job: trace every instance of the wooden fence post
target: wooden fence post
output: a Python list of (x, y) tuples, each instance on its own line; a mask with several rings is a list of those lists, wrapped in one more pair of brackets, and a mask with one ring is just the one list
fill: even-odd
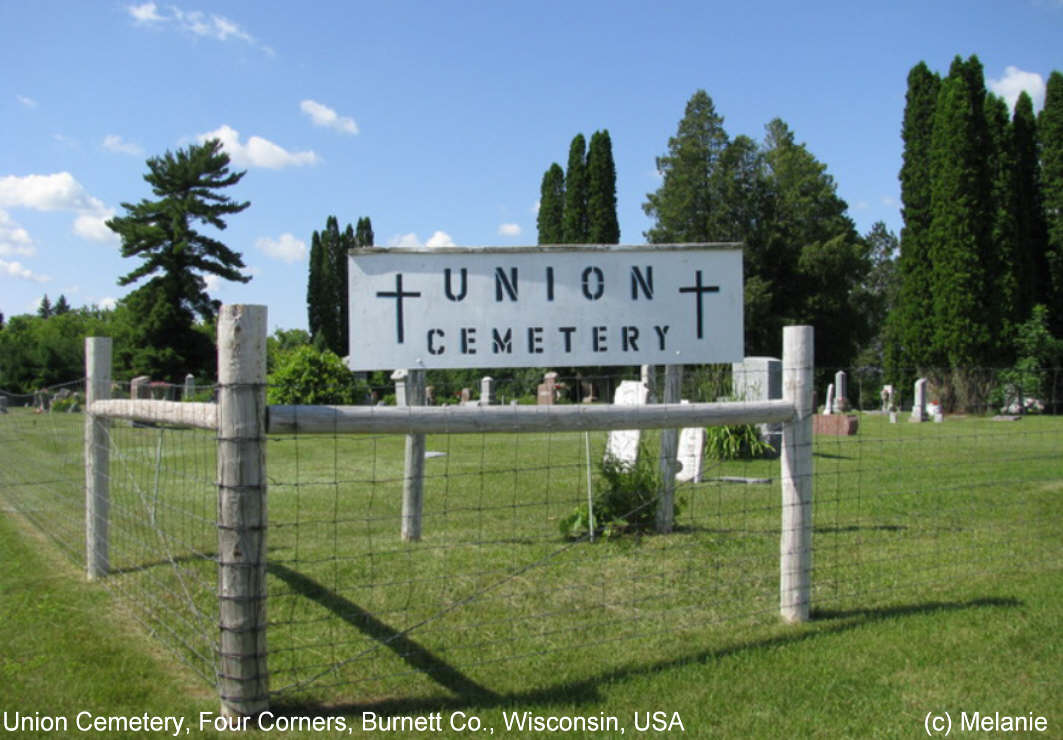
[(812, 513), (813, 483), (812, 470), (813, 432), (814, 332), (812, 326), (789, 326), (784, 328), (782, 365), (783, 369), (783, 398), (793, 403), (795, 412), (793, 421), (784, 424), (781, 457), (782, 503), (782, 519), (780, 549), (780, 613), (785, 622), (796, 623), (808, 621), (810, 614), (812, 559)]
[[(405, 475), (402, 508), (401, 536), (404, 541), (420, 541), (422, 532), (423, 492), (426, 444), (425, 434), (407, 434), (405, 444)], [(426, 402), (426, 371), (422, 369), (410, 369), (406, 377), (405, 401), (407, 406), (423, 406)]]
[(221, 711), (224, 715), (252, 716), (268, 708), (268, 679), (266, 625), (266, 563), (267, 507), (265, 462), (266, 362), (267, 311), (265, 306), (224, 305), (218, 317), (218, 553), (220, 649), (218, 664)]
[[(660, 446), (658, 470), (660, 475), (659, 494), (655, 524), (657, 533), (670, 533), (674, 526), (674, 497), (677, 462), (679, 428), (667, 428), (660, 432)], [(680, 403), (682, 379), (682, 365), (666, 365), (664, 369), (664, 382), (662, 404)]]
[(85, 514), (86, 522), (86, 574), (89, 581), (106, 576), (109, 570), (109, 419), (91, 414), (88, 410), (93, 402), (110, 398), (110, 391), (112, 368), (112, 339), (107, 337), (86, 337), (85, 344), (86, 387), (84, 429), (86, 492)]

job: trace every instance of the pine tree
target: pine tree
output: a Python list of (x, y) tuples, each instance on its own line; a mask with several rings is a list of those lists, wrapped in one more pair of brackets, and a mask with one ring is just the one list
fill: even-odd
[(904, 143), (903, 162), (900, 177), (903, 226), (900, 236), (900, 254), (898, 260), (899, 295), (897, 309), (890, 314), (887, 323), (886, 362), (887, 376), (895, 383), (908, 387), (918, 369), (929, 367), (933, 332), (930, 280), (931, 170), (931, 149), (934, 117), (941, 79), (921, 61), (909, 73), (902, 133)]
[(984, 82), (979, 86), (976, 73), (982, 70), (975, 56), (965, 63), (957, 56), (940, 88), (934, 119), (931, 152), (931, 193), (930, 258), (934, 330), (929, 361), (939, 368), (969, 369), (982, 366), (989, 361), (993, 340), (988, 323), (989, 302), (986, 295), (989, 277), (983, 265), (989, 244), (991, 209), (988, 181)]
[(588, 235), (587, 207), (586, 141), (582, 134), (576, 134), (571, 143), (564, 185), (565, 195), (565, 204), (563, 216), (563, 242), (570, 244), (586, 244)]
[(53, 315), (60, 315), (71, 312), (71, 308), (65, 297), (62, 293), (57, 300), (53, 310)]
[(642, 210), (656, 222), (644, 235), (652, 243), (712, 241), (716, 236), (713, 232), (713, 210), (716, 205), (713, 191), (714, 173), (720, 158), (728, 143), (728, 137), (723, 128), (723, 118), (717, 114), (712, 100), (704, 90), (697, 90), (689, 100), (675, 136), (668, 140), (668, 154), (657, 158), (656, 165), (663, 182), (656, 192), (648, 194)]
[(136, 324), (129, 339), (134, 355), (127, 360), (136, 371), (162, 379), (182, 379), (186, 373), (212, 373), (216, 358), (209, 335), (194, 328), (195, 314), (208, 321), (213, 320), (219, 304), (207, 294), (204, 273), (244, 284), (252, 278), (239, 272), (245, 267), (241, 255), (214, 238), (192, 228), (196, 222), (221, 230), (226, 227), (224, 217), (244, 211), (251, 203), (237, 203), (219, 191), (238, 184), (246, 172), (229, 172), (230, 160), (219, 140), (215, 139), (146, 160), (150, 172), (144, 176), (157, 200), (142, 199), (138, 204), (121, 203), (127, 215), (110, 219), (106, 225), (120, 236), (122, 257), (140, 257), (141, 265), (118, 280), (119, 285), (128, 285), (148, 276), (155, 276), (123, 300), (132, 313), (143, 319)]
[(1050, 324), (1055, 335), (1063, 335), (1063, 74), (1054, 70), (1047, 81), (1044, 107), (1039, 115), (1037, 130), (1041, 153), (1041, 178), (1045, 219), (1047, 228), (1047, 241), (1045, 261), (1048, 267), (1049, 279), (1046, 302), (1050, 313)]
[(45, 293), (39, 304), (37, 313), (39, 317), (47, 319), (53, 315), (54, 311), (50, 300)]
[(619, 244), (620, 234), (617, 216), (616, 173), (612, 150), (611, 139), (607, 129), (593, 133), (590, 141), (587, 159), (587, 242), (597, 244)]
[(539, 209), (537, 217), (538, 237), (537, 244), (564, 244), (564, 238), (565, 177), (564, 172), (557, 163), (552, 163), (550, 167), (544, 174), (541, 185)]
[(1025, 91), (1018, 97), (1012, 121), (1012, 148), (1015, 166), (1014, 174), (1016, 233), (1016, 272), (1017, 296), (1020, 301), (1019, 321), (1025, 321), (1030, 317), (1033, 305), (1047, 303), (1050, 292), (1049, 270), (1046, 252), (1047, 240), (1039, 166), (1039, 157), (1036, 120), (1031, 99)]

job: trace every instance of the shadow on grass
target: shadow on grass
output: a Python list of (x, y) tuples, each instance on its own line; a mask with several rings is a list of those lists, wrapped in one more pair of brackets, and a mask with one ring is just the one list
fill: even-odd
[(429, 676), (441, 686), (458, 695), (463, 703), (497, 702), (499, 698), (495, 693), (480, 685), (400, 631), (386, 624), (361, 607), (310, 578), (283, 565), (269, 564), (267, 568), (269, 573), (285, 582), (294, 591), (328, 609), (346, 622), (393, 652), (412, 668)]
[(306, 716), (342, 715), (352, 717), (370, 711), (382, 716), (423, 714), (473, 708), (484, 709), (558, 704), (575, 705), (598, 703), (604, 699), (597, 687), (615, 682), (721, 659), (747, 651), (789, 646), (825, 636), (842, 633), (869, 624), (901, 617), (993, 607), (1016, 608), (1024, 605), (1019, 599), (990, 597), (954, 602), (930, 602), (892, 607), (844, 610), (816, 609), (812, 615), (814, 622), (794, 633), (753, 640), (714, 650), (701, 650), (679, 658), (610, 670), (595, 676), (526, 692), (516, 692), (500, 695), (478, 684), (400, 632), (378, 620), (360, 607), (305, 576), (282, 566), (269, 565), (270, 572), (307, 597), (330, 609), (350, 624), (395, 652), (412, 667), (428, 675), (456, 696), (416, 697), (355, 703), (325, 705), (280, 698), (273, 701), (270, 709), (275, 715)]

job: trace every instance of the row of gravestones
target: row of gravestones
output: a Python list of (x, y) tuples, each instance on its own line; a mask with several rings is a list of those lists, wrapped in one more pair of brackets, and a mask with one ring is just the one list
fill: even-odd
[[(162, 382), (152, 382), (149, 376), (143, 375), (132, 379), (130, 383), (130, 399), (159, 400), (174, 400), (177, 386), (173, 384)], [(191, 400), (195, 393), (195, 379), (193, 374), (189, 373), (185, 377), (182, 393), (182, 400)]]

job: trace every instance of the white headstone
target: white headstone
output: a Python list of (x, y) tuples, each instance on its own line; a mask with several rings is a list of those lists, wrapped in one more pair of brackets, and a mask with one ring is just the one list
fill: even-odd
[[(612, 457), (625, 466), (634, 465), (637, 459), (640, 436), (640, 430), (614, 430), (609, 433), (606, 451), (606, 458)], [(646, 404), (648, 399), (648, 389), (642, 382), (626, 380), (620, 383), (614, 395), (614, 405), (620, 405), (633, 406)]]
[(835, 393), (834, 404), (833, 409), (835, 413), (843, 413), (848, 411), (850, 407), (848, 398), (847, 385), (847, 375), (844, 371), (838, 370), (835, 375), (835, 381), (834, 385)]
[(484, 376), (481, 380), (481, 384), (479, 404), (483, 406), (494, 404), (494, 381), (492, 377), (488, 376)]
[[(692, 482), (697, 483), (701, 482), (705, 430), (702, 426), (694, 428), (685, 428), (681, 430), (678, 444), (677, 459), (681, 466), (680, 470), (676, 474), (676, 480), (680, 482)], [(681, 403), (690, 403), (684, 399)]]
[(151, 398), (149, 385), (150, 381), (150, 377), (146, 375), (142, 375), (132, 379), (130, 389), (130, 397), (133, 399), (147, 399)]
[(914, 391), (914, 399), (912, 411), (909, 421), (914, 422), (922, 422), (927, 421), (926, 396), (927, 378), (920, 378), (915, 382)]
[(185, 376), (182, 400), (188, 401), (191, 400), (195, 392), (195, 379), (193, 374), (189, 373)]
[(395, 382), (396, 402), (396, 406), (407, 406), (406, 385), (406, 381), (408, 374), (408, 370), (404, 369), (396, 369), (391, 376), (391, 380)]
[(893, 385), (888, 384), (883, 386), (880, 393), (880, 397), (882, 404), (882, 411), (885, 412), (889, 411), (894, 408), (895, 397)]
[(835, 387), (833, 383), (828, 385), (826, 400), (824, 411), (824, 415), (828, 415), (833, 414), (835, 394)]

